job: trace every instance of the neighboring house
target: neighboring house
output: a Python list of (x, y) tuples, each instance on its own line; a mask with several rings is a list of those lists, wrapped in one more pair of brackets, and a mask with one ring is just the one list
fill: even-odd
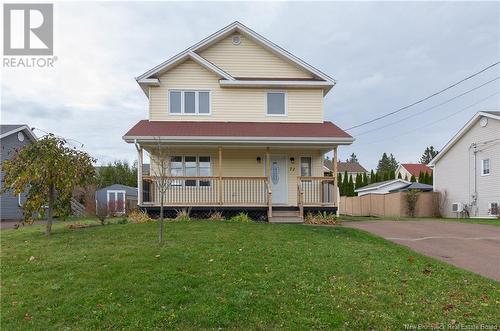
[(107, 212), (108, 215), (121, 215), (134, 208), (137, 206), (138, 196), (138, 192), (137, 188), (119, 184), (114, 184), (103, 188), (96, 191), (96, 213), (99, 213), (99, 208), (104, 208)]
[[(157, 212), (160, 206), (157, 171), (159, 145), (170, 154), (171, 175), (179, 177), (171, 183), (165, 198), (165, 205), (170, 208), (191, 207), (198, 209), (263, 212), (269, 218), (280, 214), (277, 209), (290, 209), (298, 214), (302, 213), (304, 208), (325, 208), (335, 212), (338, 199), (324, 194), (326, 185), (335, 185), (333, 177), (323, 178), (323, 159), (326, 152), (337, 151), (337, 146), (352, 144), (353, 138), (334, 124), (324, 121), (324, 98), (335, 84), (333, 79), (240, 23), (234, 22), (136, 78), (139, 85), (149, 99), (149, 118), (139, 122), (122, 137), (127, 143), (134, 143), (138, 151), (139, 176), (149, 181), (151, 187), (148, 201), (140, 194), (139, 206), (152, 212)], [(144, 176), (142, 165), (144, 149), (149, 153), (151, 161), (151, 176)], [(139, 193), (144, 190), (140, 179)]]
[[(22, 148), (38, 139), (27, 125), (21, 124), (19, 125), (0, 125), (0, 143), (1, 147), (0, 158), (0, 165), (6, 160), (10, 159)], [(23, 219), (23, 214), (21, 208), (21, 206), (25, 198), (25, 194), (15, 195), (7, 192), (0, 195), (0, 220), (18, 220)], [(0, 189), (3, 189), (3, 179), (4, 175), (3, 170), (0, 169)]]
[(406, 180), (410, 180), (413, 175), (415, 177), (418, 182), (419, 180), (420, 173), (427, 173), (430, 175), (432, 174), (432, 170), (428, 165), (419, 163), (404, 163), (399, 165), (396, 171), (396, 178), (398, 178), (399, 174), (401, 174), (401, 178)]
[(405, 188), (411, 184), (411, 182), (401, 179), (391, 179), (393, 180), (388, 180), (380, 182), (370, 184), (361, 188), (355, 190), (356, 194), (357, 192), (359, 197), (367, 194), (385, 194)]
[[(370, 173), (363, 167), (363, 166), (356, 162), (337, 162), (337, 174), (344, 176), (347, 171), (348, 177), (351, 177), (354, 182), (358, 174), (362, 175), (366, 174), (368, 177)], [(324, 173), (330, 173), (332, 168), (333, 168), (332, 164), (332, 160), (326, 159), (324, 161)]]
[(444, 216), (453, 217), (467, 214), (463, 212), (464, 206), (468, 209), (470, 217), (480, 217), (497, 216), (500, 202), (500, 111), (485, 111), (476, 113), (465, 125), (444, 147), (440, 152), (429, 164), (434, 169), (434, 190), (440, 192), (445, 200), (443, 208)]

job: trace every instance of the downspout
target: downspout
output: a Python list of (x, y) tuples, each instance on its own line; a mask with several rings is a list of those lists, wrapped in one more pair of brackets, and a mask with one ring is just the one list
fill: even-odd
[[(472, 208), (473, 205), (475, 210), (476, 209), (477, 201), (477, 173), (476, 175), (477, 169), (477, 145), (476, 143), (472, 143), (470, 147), (471, 148), (473, 149), (473, 189), (471, 207)], [(476, 215), (476, 213), (473, 214)]]

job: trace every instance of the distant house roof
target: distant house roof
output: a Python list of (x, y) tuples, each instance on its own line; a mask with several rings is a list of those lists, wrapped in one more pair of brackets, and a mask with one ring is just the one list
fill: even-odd
[(350, 135), (331, 122), (316, 123), (252, 122), (223, 122), (209, 121), (205, 122), (191, 121), (155, 121), (141, 120), (124, 135), (123, 139), (128, 142), (134, 142), (134, 140), (153, 140), (157, 139), (173, 141), (177, 140), (186, 141), (215, 141), (219, 142), (224, 141), (234, 142), (236, 140), (269, 142), (282, 140), (289, 141), (295, 139), (306, 142), (321, 142), (328, 143), (333, 142), (349, 144), (354, 140)]
[[(337, 169), (339, 173), (343, 173), (347, 171), (349, 173), (364, 173), (368, 172), (365, 168), (358, 163), (356, 162), (337, 162)], [(325, 171), (331, 171), (332, 167), (332, 160), (326, 159), (324, 161), (324, 165)]]
[(22, 131), (28, 136), (30, 140), (35, 141), (37, 140), (37, 138), (30, 128), (25, 124), (3, 124), (1, 125), (0, 126), (0, 139), (8, 136), (17, 132)]
[(483, 117), (490, 118), (496, 120), (500, 120), (500, 111), (482, 111), (476, 113), (462, 128), (441, 150), (430, 162), (428, 166), (433, 167), (437, 163), (442, 156), (446, 154), (463, 135), (467, 133), (472, 126)]
[(403, 192), (411, 190), (418, 190), (426, 192), (429, 191), (433, 191), (433, 186), (431, 185), (415, 182), (412, 183), (408, 185), (408, 186), (397, 189), (392, 190), (389, 192)]
[(367, 190), (376, 189), (378, 189), (394, 183), (401, 182), (402, 184), (406, 184), (410, 185), (412, 183), (411, 182), (401, 179), (390, 179), (392, 180), (380, 181), (382, 182), (373, 183), (355, 190), (355, 192), (359, 192)]
[(405, 168), (410, 174), (416, 177), (418, 177), (420, 173), (421, 172), (430, 174), (432, 173), (432, 169), (428, 166), (426, 164), (414, 163), (404, 163), (400, 165), (402, 166), (401, 167)]

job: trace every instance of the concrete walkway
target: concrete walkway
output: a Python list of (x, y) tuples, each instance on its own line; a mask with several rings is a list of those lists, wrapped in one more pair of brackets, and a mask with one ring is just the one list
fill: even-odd
[(367, 231), (399, 244), (404, 245), (422, 254), (436, 258), (459, 267), (479, 274), (500, 281), (500, 227), (491, 225), (459, 223), (461, 222), (426, 221), (353, 221), (343, 223), (343, 226)]

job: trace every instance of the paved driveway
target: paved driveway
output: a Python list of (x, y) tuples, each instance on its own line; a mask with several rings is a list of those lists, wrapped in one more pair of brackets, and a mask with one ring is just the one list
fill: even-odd
[(491, 225), (461, 223), (457, 222), (433, 221), (361, 221), (359, 222), (344, 222), (343, 226), (365, 230), (389, 240), (406, 246), (418, 252), (438, 259), (496, 280), (500, 281), (500, 227)]

